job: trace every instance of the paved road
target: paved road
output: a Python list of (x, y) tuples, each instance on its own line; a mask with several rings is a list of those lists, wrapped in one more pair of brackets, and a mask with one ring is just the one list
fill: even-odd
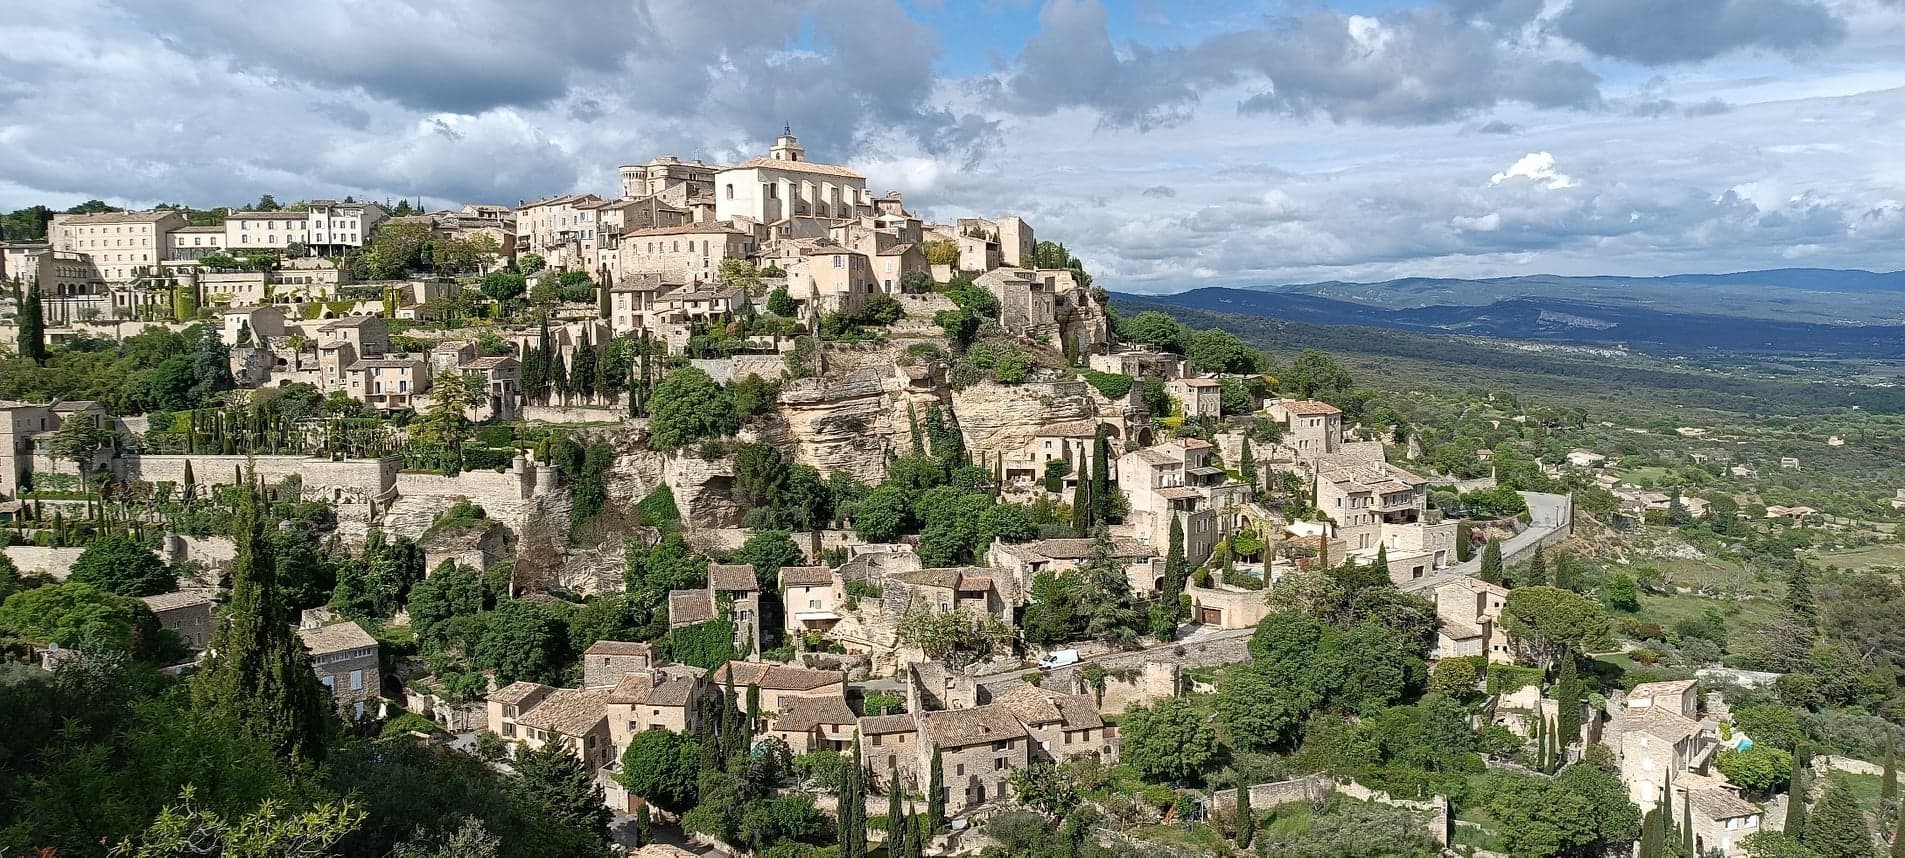
[[(1571, 526), (1572, 506), (1569, 495), (1529, 492), (1520, 492), (1528, 505), (1530, 517), (1529, 527), (1503, 542), (1501, 548), (1504, 557), (1508, 557), (1531, 546), (1558, 530)], [(1471, 559), (1440, 570), (1434, 575), (1410, 582), (1403, 589), (1411, 591), (1420, 591), (1459, 575), (1477, 576), (1480, 570), (1480, 552)]]

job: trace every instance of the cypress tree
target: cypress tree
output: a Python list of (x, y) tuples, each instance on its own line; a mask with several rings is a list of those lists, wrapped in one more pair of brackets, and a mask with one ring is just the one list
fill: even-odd
[(1783, 829), (1784, 833), (1795, 838), (1803, 838), (1807, 820), (1807, 800), (1810, 789), (1810, 744), (1802, 739), (1796, 743), (1788, 807)]
[(1582, 712), (1586, 689), (1579, 677), (1574, 655), (1571, 651), (1563, 655), (1554, 690), (1558, 708), (1557, 733), (1563, 750), (1578, 737), (1582, 726)]
[(887, 834), (888, 854), (890, 858), (897, 858), (896, 849), (902, 845), (906, 832), (906, 821), (902, 803), (902, 792), (897, 765), (897, 756), (890, 763), (889, 777), (886, 788), (888, 793)]
[(1673, 838), (1677, 843), (1678, 837), (1678, 830), (1672, 805), (1673, 786), (1672, 771), (1667, 771), (1661, 797), (1656, 807), (1661, 816), (1661, 828), (1663, 840), (1663, 850), (1668, 849), (1667, 838)]
[(1081, 472), (1074, 490), (1072, 506), (1072, 525), (1078, 536), (1082, 538), (1090, 533), (1092, 522), (1093, 502), (1091, 494), (1092, 488), (1092, 481), (1088, 462), (1081, 462)]
[(1092, 492), (1093, 514), (1090, 524), (1094, 526), (1108, 521), (1112, 507), (1112, 499), (1109, 481), (1109, 445), (1104, 425), (1100, 424), (1096, 431), (1094, 443)]
[(1499, 539), (1491, 538), (1486, 544), (1480, 565), (1479, 576), (1482, 580), (1492, 584), (1503, 584), (1503, 575), (1501, 549)]
[(43, 364), (47, 357), (43, 308), (37, 284), (33, 288), (27, 289), (20, 306), (19, 318), (18, 351), (20, 355), (31, 360), (37, 365)]
[(1880, 790), (1880, 798), (1889, 800), (1898, 797), (1898, 774), (1896, 764), (1895, 737), (1888, 729), (1882, 772)]
[(1661, 829), (1659, 812), (1657, 808), (1647, 812), (1643, 817), (1642, 832), (1639, 847), (1638, 858), (1664, 858), (1662, 851), (1664, 837)]
[(760, 689), (758, 684), (750, 684), (747, 689), (746, 696), (746, 711), (748, 728), (751, 734), (759, 729), (761, 716), (760, 699)]
[(1549, 576), (1543, 547), (1538, 544), (1535, 552), (1524, 570), (1525, 580), (1516, 581), (1517, 586), (1546, 586), (1549, 580)]
[(927, 796), (927, 816), (922, 834), (922, 841), (931, 837), (941, 830), (946, 821), (946, 801), (942, 755), (939, 749), (935, 747), (931, 758)]
[(1787, 590), (1783, 603), (1785, 608), (1793, 614), (1806, 620), (1809, 624), (1815, 620), (1817, 615), (1817, 607), (1812, 593), (1813, 571), (1809, 564), (1801, 559), (1787, 577)]
[(1254, 837), (1256, 823), (1252, 807), (1249, 786), (1240, 779), (1237, 785), (1236, 818), (1236, 833), (1235, 842), (1240, 849), (1249, 850)]
[(1891, 847), (1888, 858), (1905, 858), (1905, 802), (1900, 802), (1894, 824)]
[(1825, 858), (1870, 858), (1874, 853), (1872, 836), (1856, 798), (1842, 781), (1833, 779), (1809, 817), (1801, 841)]
[(1254, 457), (1254, 453), (1250, 438), (1246, 435), (1242, 442), (1240, 457), (1240, 473), (1253, 492), (1257, 485), (1257, 467)]
[(294, 631), (279, 591), (274, 558), (264, 535), (266, 527), (255, 483), (243, 482), (232, 522), (236, 553), (231, 568), (232, 588), (226, 616), (217, 632), (207, 664), (194, 682), (194, 701), (244, 731), (262, 738), (291, 764), (321, 761), (324, 754), (328, 701), (315, 675), (309, 656)]
[(1682, 835), (1682, 849), (1689, 858), (1697, 858), (1698, 854), (1695, 849), (1694, 827), (1691, 813), (1690, 790), (1682, 795), (1681, 829)]
[(865, 858), (867, 850), (866, 834), (864, 773), (861, 765), (859, 740), (856, 736), (849, 758), (849, 763), (843, 777), (838, 799), (838, 823), (842, 858)]
[(648, 804), (645, 800), (638, 808), (635, 815), (633, 835), (634, 835), (634, 846), (638, 848), (652, 842), (652, 813)]

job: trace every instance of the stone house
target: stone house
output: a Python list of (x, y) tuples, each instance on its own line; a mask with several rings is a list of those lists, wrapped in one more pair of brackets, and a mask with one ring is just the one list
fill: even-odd
[(929, 772), (933, 753), (940, 754), (947, 812), (952, 814), (1009, 797), (1009, 782), (1014, 772), (1031, 765), (1033, 740), (1029, 730), (1006, 705), (994, 703), (970, 708), (920, 713), (918, 717), (919, 745), (915, 772)]
[(653, 649), (648, 643), (601, 640), (592, 644), (584, 651), (582, 659), (583, 677), (582, 687), (586, 689), (612, 689), (619, 685), (625, 675), (653, 668)]
[(1295, 451), (1301, 460), (1307, 461), (1317, 456), (1339, 452), (1342, 437), (1341, 410), (1326, 403), (1309, 400), (1279, 400), (1269, 404), (1266, 409), (1272, 419), (1284, 426), (1283, 445)]
[(861, 759), (871, 775), (870, 783), (883, 792), (890, 787), (890, 779), (896, 769), (902, 788), (924, 782), (927, 769), (919, 768), (921, 757), (919, 735), (915, 714), (893, 714), (861, 717), (857, 722), (861, 741)]
[(774, 715), (786, 710), (797, 697), (838, 697), (844, 700), (846, 689), (846, 674), (840, 671), (816, 669), (764, 662), (744, 661), (730, 661), (714, 671), (708, 681), (724, 690), (730, 686), (734, 689), (737, 705), (744, 707), (749, 688), (758, 689), (760, 711), (772, 722)]
[(385, 357), (372, 359), (360, 359), (347, 368), (348, 390), (352, 397), (383, 413), (415, 410), (420, 403), (419, 397), (431, 386), (428, 364), (420, 359), (401, 357)]
[(209, 646), (216, 626), (213, 616), (214, 601), (208, 593), (198, 590), (184, 590), (140, 598), (158, 619), (160, 627), (174, 632), (189, 649), (200, 652)]
[(1514, 658), (1507, 637), (1496, 628), (1508, 594), (1508, 589), (1465, 575), (1459, 575), (1438, 584), (1427, 594), (1435, 604), (1439, 623), (1431, 654), (1431, 658), (1484, 655), (1493, 663), (1513, 664)]
[(746, 259), (759, 249), (755, 234), (735, 227), (725, 220), (626, 230), (619, 238), (614, 273), (618, 282), (631, 279), (636, 275), (657, 275), (667, 282), (702, 283), (714, 280), (724, 259)]
[(974, 279), (974, 284), (992, 294), (1000, 303), (999, 323), (1007, 332), (1018, 335), (1051, 330), (1056, 324), (1056, 300), (1049, 282), (1033, 271), (1016, 268), (1001, 268), (988, 271)]
[(550, 743), (557, 743), (594, 772), (615, 759), (607, 717), (609, 692), (551, 687), (532, 683), (518, 682), (490, 694), (490, 728), (509, 741), (530, 749), (539, 749)]
[(1692, 680), (1646, 683), (1636, 686), (1625, 698), (1610, 701), (1610, 743), (1619, 759), (1621, 779), (1628, 785), (1630, 800), (1646, 811), (1662, 800), (1669, 777), (1679, 779), (1685, 771), (1703, 766), (1715, 748), (1697, 719), (1698, 684)]
[(518, 253), (534, 253), (543, 257), (549, 268), (557, 270), (574, 269), (595, 270), (598, 222), (593, 209), (605, 201), (593, 194), (563, 194), (518, 204), (515, 211), (516, 248)]
[(1185, 417), (1208, 417), (1215, 418), (1221, 416), (1222, 385), (1217, 379), (1198, 377), (1182, 377), (1165, 382), (1165, 391), (1180, 403)]
[(1206, 441), (1185, 437), (1124, 454), (1118, 461), (1118, 485), (1126, 494), (1130, 509), (1126, 525), (1134, 536), (1147, 542), (1159, 554), (1168, 550), (1170, 522), (1174, 517), (1180, 520), (1184, 532), (1186, 559), (1193, 564), (1202, 563), (1211, 553), (1219, 539), (1236, 528), (1240, 520), (1235, 509), (1249, 499), (1250, 487), (1230, 479), (1224, 470), (1211, 462), (1216, 449)]
[[(1022, 595), (1028, 592), (1033, 578), (1042, 573), (1060, 573), (1080, 567), (1094, 550), (1095, 538), (1060, 538), (1039, 540), (1013, 544), (995, 540), (987, 551), (986, 562), (997, 569), (1004, 570), (1014, 592)], [(1112, 538), (1112, 556), (1124, 567), (1129, 585), (1135, 594), (1151, 594), (1162, 589), (1163, 561), (1144, 541), (1128, 538)]]
[(1427, 480), (1395, 466), (1344, 455), (1325, 455), (1316, 462), (1316, 507), (1335, 521), (1338, 535), (1348, 543), (1350, 552), (1375, 552), (1383, 543), (1383, 525), (1413, 524), (1423, 520), (1427, 502)]
[(1019, 682), (1002, 692), (994, 691), (990, 705), (1005, 707), (1025, 726), (1031, 742), (1030, 749), (1034, 760), (1056, 763), (1084, 757), (1096, 758), (1108, 764), (1115, 761), (1115, 744), (1097, 706), (1086, 696), (1052, 691), (1029, 683)]
[(788, 697), (781, 698), (782, 709), (766, 722), (766, 733), (786, 741), (794, 754), (822, 751), (846, 752), (851, 747), (860, 719), (851, 709), (843, 695), (824, 695)]
[(826, 566), (793, 566), (780, 569), (780, 580), (784, 610), (784, 631), (790, 636), (803, 632), (825, 633), (841, 620), (840, 610), (846, 600), (845, 581), (835, 572)]
[(1010, 624), (1013, 607), (1018, 599), (1017, 593), (1006, 593), (995, 576), (998, 570), (982, 567), (926, 568), (889, 576), (882, 594), (882, 611), (894, 622), (916, 607), (935, 611), (966, 610), (991, 614)]
[(618, 277), (616, 282), (610, 289), (610, 320), (613, 332), (618, 335), (654, 328), (660, 309), (656, 300), (661, 295), (684, 286), (684, 282), (671, 280), (658, 273), (632, 273)]
[(866, 189), (865, 177), (847, 167), (810, 162), (790, 129), (784, 129), (767, 156), (750, 159), (734, 166), (717, 170), (714, 177), (715, 215), (720, 220), (740, 215), (766, 225), (798, 218), (838, 219), (870, 214), (873, 206)]
[(870, 258), (864, 254), (845, 247), (830, 245), (806, 248), (800, 257), (783, 266), (787, 279), (787, 290), (791, 298), (806, 302), (810, 312), (818, 314), (837, 313), (857, 316), (868, 296), (885, 292), (874, 272)]
[(314, 669), (320, 681), (331, 693), (335, 707), (348, 718), (365, 717), (368, 704), (381, 696), (381, 677), (378, 642), (355, 622), (347, 620), (325, 624), (308, 612), (297, 633), (312, 657)]
[[(1102, 423), (1099, 419), (1088, 418), (1047, 424), (1037, 429), (1022, 448), (1005, 453), (1003, 457), (1004, 478), (1006, 482), (1024, 486), (1034, 486), (1042, 484), (1048, 462), (1059, 460), (1067, 462), (1070, 468), (1062, 483), (1061, 492), (1069, 492), (1076, 484), (1081, 469), (1078, 464), (1090, 460), (1096, 435)], [(1114, 472), (1107, 477), (1115, 483), (1117, 478), (1114, 459), (1108, 464)]]
[(696, 725), (697, 703), (713, 690), (706, 680), (706, 670), (685, 665), (666, 665), (629, 672), (623, 675), (608, 695), (606, 705), (611, 740), (617, 750), (625, 749), (634, 734), (650, 730), (665, 730), (678, 733), (691, 731)]
[(1183, 376), (1185, 361), (1177, 355), (1152, 348), (1130, 348), (1104, 354), (1089, 355), (1088, 364), (1091, 369), (1100, 372), (1126, 375), (1135, 378), (1151, 378), (1169, 381)]
[(1700, 774), (1689, 773), (1676, 776), (1673, 786), (1676, 798), (1675, 814), (1685, 813), (1692, 829), (1696, 854), (1705, 856), (1717, 853), (1728, 858), (1746, 855), (1740, 844), (1743, 839), (1762, 830), (1765, 814), (1762, 807), (1743, 798), (1737, 787), (1720, 778)]
[(430, 720), (446, 730), (454, 733), (473, 732), (489, 729), (486, 701), (481, 698), (470, 700), (452, 699), (435, 676), (426, 675), (403, 681), (405, 708)]

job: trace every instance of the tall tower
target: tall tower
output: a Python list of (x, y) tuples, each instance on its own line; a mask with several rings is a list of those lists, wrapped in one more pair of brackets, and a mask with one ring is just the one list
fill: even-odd
[(804, 161), (804, 149), (798, 145), (797, 138), (791, 133), (791, 125), (784, 125), (783, 132), (777, 139), (775, 144), (770, 151), (770, 157), (775, 160), (794, 161)]

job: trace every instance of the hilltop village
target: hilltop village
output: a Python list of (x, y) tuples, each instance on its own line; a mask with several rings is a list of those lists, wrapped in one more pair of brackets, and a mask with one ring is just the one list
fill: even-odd
[[(193, 685), (191, 697), (254, 726), (260, 688), (321, 687), (328, 729), (465, 761), (538, 809), (507, 837), (558, 825), (580, 838), (445, 854), (670, 854), (709, 848), (760, 855), (1300, 853), (1285, 817), (1382, 832), (1393, 853), (1493, 850), (1513, 855), (1747, 855), (1747, 841), (1834, 812), (1835, 793), (1791, 801), (1810, 775), (1804, 747), (1697, 680), (1605, 681), (1590, 657), (1616, 649), (1607, 601), (1622, 585), (1582, 586), (1556, 557), (1578, 542), (1572, 487), (1596, 484), (1598, 453), (1538, 464), (1561, 489), (1536, 492), (1437, 472), (1402, 423), (1365, 412), (1344, 369), (1311, 351), (1281, 366), (1224, 330), (1190, 331), (1158, 312), (1122, 318), (1069, 251), (1012, 214), (929, 224), (848, 167), (812, 162), (789, 130), (764, 154), (727, 167), (666, 157), (620, 168), (619, 195), (573, 194), (434, 212), (345, 199), (222, 210), (89, 208), (50, 217), (44, 238), (0, 247), (15, 310), (0, 454), (0, 511), (9, 539), (0, 621), (11, 657), (59, 677), (117, 651)], [(345, 844), (396, 843), (433, 811), (370, 835), (358, 797), (332, 807)], [(1709, 515), (1705, 500), (1632, 490), (1633, 514)], [(249, 674), (245, 654), (282, 638), (293, 673)], [(48, 822), (9, 834), (24, 851), (76, 830)], [(270, 716), (272, 748), (294, 758), (312, 753)], [(479, 836), (504, 836), (505, 814), (467, 810)]]

